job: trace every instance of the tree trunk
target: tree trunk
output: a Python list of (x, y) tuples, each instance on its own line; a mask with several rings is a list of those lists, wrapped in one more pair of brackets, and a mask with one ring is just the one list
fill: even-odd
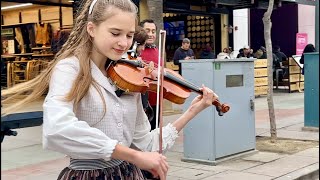
[(268, 9), (265, 13), (263, 19), (264, 27), (264, 31), (265, 47), (266, 45), (268, 64), (267, 62), (268, 76), (268, 85), (267, 98), (269, 114), (270, 124), (271, 142), (275, 142), (277, 138), (277, 132), (275, 119), (275, 115), (273, 97), (273, 54), (272, 49), (271, 32), (272, 24), (271, 19), (271, 15), (273, 10), (274, 4), (274, 0), (269, 0), (269, 5)]

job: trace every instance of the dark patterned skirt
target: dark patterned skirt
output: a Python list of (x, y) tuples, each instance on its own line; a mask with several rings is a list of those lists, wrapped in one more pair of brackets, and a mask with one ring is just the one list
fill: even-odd
[(157, 178), (153, 178), (151, 173), (141, 170), (134, 165), (127, 162), (123, 162), (123, 163), (117, 166), (108, 168), (92, 170), (75, 170), (68, 167), (64, 168), (61, 172), (57, 180), (157, 180)]

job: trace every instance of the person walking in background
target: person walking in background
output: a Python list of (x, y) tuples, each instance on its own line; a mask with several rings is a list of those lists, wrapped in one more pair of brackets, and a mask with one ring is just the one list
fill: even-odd
[(188, 38), (184, 38), (182, 41), (182, 46), (177, 49), (174, 54), (173, 60), (175, 65), (178, 65), (179, 67), (179, 73), (181, 76), (181, 62), (180, 64), (179, 60), (187, 60), (194, 59), (195, 57), (193, 50), (190, 47), (190, 40)]
[[(305, 58), (304, 57), (304, 53), (306, 53), (315, 52), (316, 50), (313, 44), (307, 44), (306, 47), (305, 47), (302, 55), (300, 61), (301, 64), (304, 64)], [(302, 73), (304, 76), (304, 66), (302, 69)]]
[[(11, 88), (2, 91), (2, 95), (9, 98), (2, 100), (2, 104), (22, 94), (28, 93), (27, 97), (2, 109), (2, 116), (19, 109), (29, 103), (40, 99), (46, 95), (43, 105), (43, 147), (66, 155), (70, 157), (70, 165), (61, 171), (58, 180), (67, 180), (76, 179), (87, 180), (98, 179), (102, 180), (119, 179), (123, 180), (127, 179), (142, 180), (146, 179), (142, 169), (152, 173), (153, 177), (158, 177), (162, 180), (166, 179), (168, 168), (168, 163), (165, 156), (159, 153), (159, 128), (150, 132), (150, 125), (142, 106), (140, 93), (127, 92), (118, 97), (115, 93), (117, 87), (108, 75), (108, 70), (114, 62), (118, 61), (125, 52), (131, 47), (135, 30), (137, 14), (137, 6), (130, 0), (89, 0), (84, 2), (82, 8), (75, 20), (75, 24), (68, 39), (62, 48), (56, 55), (48, 67), (41, 74), (30, 81), (15, 85)], [(218, 98), (210, 88), (202, 86), (203, 95), (195, 97), (186, 112), (175, 121), (163, 127), (162, 145), (163, 153), (172, 147), (179, 133), (189, 121), (199, 113), (211, 105)]]

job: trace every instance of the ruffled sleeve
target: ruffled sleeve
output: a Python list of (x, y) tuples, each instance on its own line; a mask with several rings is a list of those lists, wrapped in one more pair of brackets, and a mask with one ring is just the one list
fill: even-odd
[[(144, 111), (143, 110), (141, 100), (141, 96), (138, 96), (138, 115), (137, 117), (135, 133), (134, 133), (132, 145), (133, 147), (143, 151), (150, 151), (154, 152), (159, 150), (159, 136), (160, 132), (159, 128), (155, 129), (150, 132), (151, 127), (146, 115)], [(174, 145), (175, 141), (178, 136), (178, 132), (174, 126), (170, 123), (163, 127), (162, 132), (162, 148), (163, 152), (165, 152), (170, 149)]]

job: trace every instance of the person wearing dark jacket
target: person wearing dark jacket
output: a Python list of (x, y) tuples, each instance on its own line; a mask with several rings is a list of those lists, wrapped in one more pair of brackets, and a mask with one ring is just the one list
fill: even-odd
[(188, 38), (184, 38), (182, 41), (182, 46), (177, 49), (174, 54), (173, 61), (174, 59), (174, 64), (179, 66), (179, 74), (181, 74), (181, 62), (180, 64), (179, 60), (185, 60), (194, 59), (194, 53), (192, 49), (190, 49), (190, 40)]
[(215, 57), (214, 52), (213, 54), (212, 49), (209, 43), (207, 44), (206, 45), (206, 46), (203, 50), (200, 55), (200, 59), (214, 59)]
[(273, 53), (277, 56), (278, 60), (275, 65), (275, 66), (277, 69), (280, 68), (284, 68), (283, 64), (281, 63), (287, 60), (287, 56), (282, 52), (281, 51), (280, 46), (277, 45), (275, 46), (274, 47)]
[[(316, 51), (314, 45), (312, 44), (307, 44), (309, 45), (305, 45), (307, 46), (305, 47), (302, 55), (300, 61), (301, 64), (304, 64), (304, 53), (315, 52)], [(302, 73), (304, 76), (304, 66), (302, 69)]]

